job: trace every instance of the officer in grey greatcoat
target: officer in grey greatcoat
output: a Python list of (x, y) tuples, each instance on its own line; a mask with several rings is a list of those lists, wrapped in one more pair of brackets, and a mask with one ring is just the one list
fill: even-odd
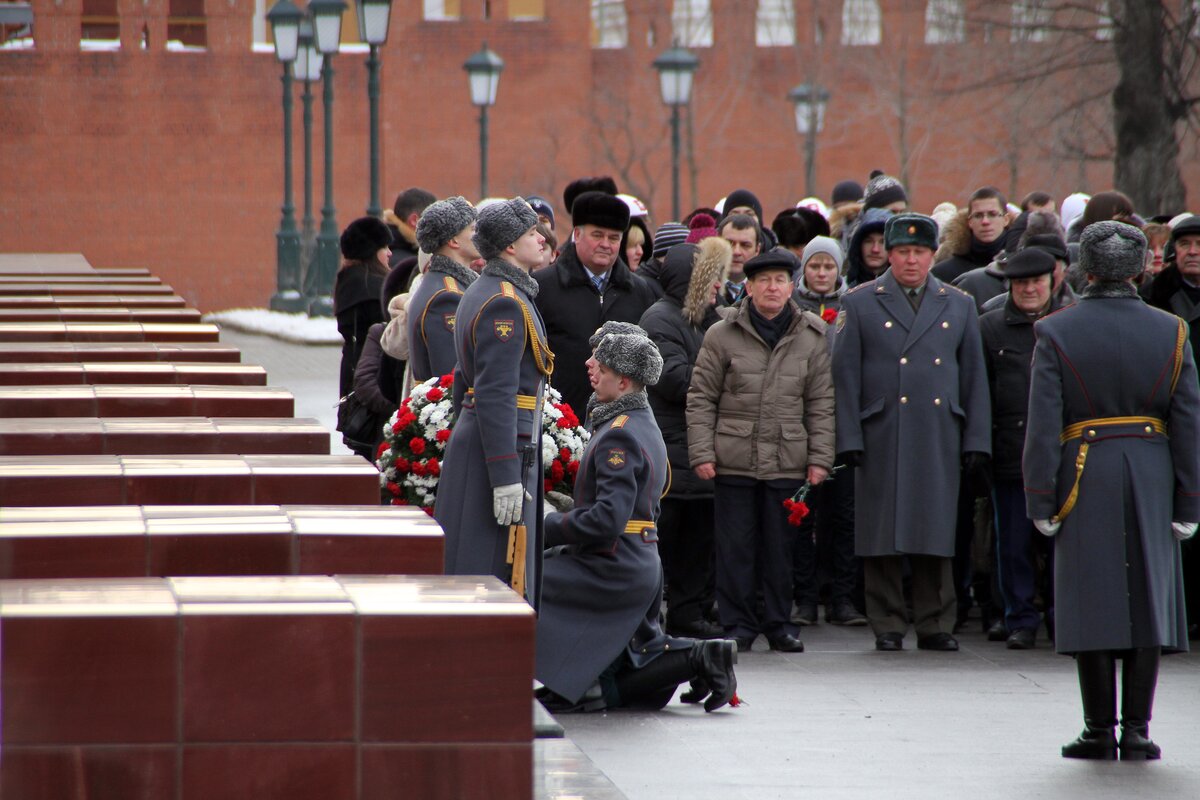
[(416, 227), (416, 236), (420, 248), (431, 255), (428, 268), (409, 299), (407, 308), (409, 363), (413, 379), (417, 383), (451, 373), (457, 361), (454, 334), (458, 306), (464, 292), (478, 277), (469, 265), (480, 256), (472, 240), (477, 214), (473, 206), (460, 195), (434, 203), (424, 210)]
[(553, 369), (553, 355), (548, 347), (544, 325), (533, 301), (538, 289), (528, 272), (540, 262), (543, 238), (536, 230), (537, 216), (521, 197), (487, 206), (479, 215), (473, 242), (486, 263), (479, 278), (463, 293), (455, 326), (455, 345), (458, 356), (454, 385), (456, 421), (445, 451), (434, 515), (445, 533), (445, 574), (494, 575), (508, 582), (537, 608), (541, 556), (542, 472), (540, 454), (543, 384)]
[(665, 636), (660, 625), (663, 581), (655, 520), (671, 476), (666, 448), (644, 388), (657, 382), (664, 362), (656, 346), (637, 325), (609, 322), (592, 337), (595, 352), (586, 362), (592, 393), (589, 420), (592, 433), (576, 478), (573, 509), (548, 514), (545, 521), (547, 551), (544, 564), (543, 591), (537, 627), (536, 676), (544, 685), (543, 700), (556, 710), (585, 710), (634, 705), (662, 708), (670, 700), (679, 684), (692, 680), (694, 688), (683, 698), (690, 703), (705, 699), (705, 711), (711, 711), (732, 700), (737, 685), (732, 668), (737, 655), (732, 640), (701, 641)]
[[(1063, 757), (1137, 760), (1160, 758), (1160, 749), (1147, 737), (1160, 651), (1188, 649), (1179, 541), (1193, 536), (1200, 513), (1200, 390), (1186, 323), (1174, 315), (1143, 304), (1130, 280), (1143, 271), (1147, 243), (1142, 231), (1118, 221), (1104, 221), (1086, 226), (1080, 237), (1080, 264), (1089, 279), (1080, 301), (1037, 322), (1023, 465), (1027, 513), (1041, 533), (1055, 537), (1056, 649), (1076, 656), (1085, 723), (1082, 735), (1061, 749)], [(1116, 740), (1115, 658), (1123, 658), (1120, 742)]]
[(879, 650), (900, 651), (908, 624), (902, 584), (904, 556), (911, 563), (914, 622), (920, 649), (958, 650), (952, 631), (956, 615), (952, 570), (960, 473), (983, 483), (991, 447), (991, 425), (987, 378), (975, 304), (967, 294), (928, 275), (938, 242), (936, 221), (923, 215), (907, 213), (888, 218), (884, 231), (890, 266), (878, 279), (860, 285), (844, 295), (836, 326), (832, 366), (836, 392), (836, 439), (841, 461), (856, 466), (856, 497), (872, 499), (857, 506), (855, 524), (856, 554), (863, 558), (866, 611)]

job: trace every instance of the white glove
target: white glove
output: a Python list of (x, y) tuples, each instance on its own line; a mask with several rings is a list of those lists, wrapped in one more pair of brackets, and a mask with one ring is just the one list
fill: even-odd
[(1062, 522), (1053, 522), (1048, 519), (1034, 519), (1033, 523), (1037, 530), (1045, 536), (1050, 537), (1055, 536), (1061, 527)]
[(1183, 541), (1192, 538), (1200, 527), (1200, 523), (1194, 522), (1177, 522), (1172, 522), (1173, 534), (1178, 541)]
[(522, 503), (524, 492), (522, 485), (518, 483), (494, 487), (493, 492), (493, 511), (498, 524), (505, 526), (515, 524), (521, 519)]

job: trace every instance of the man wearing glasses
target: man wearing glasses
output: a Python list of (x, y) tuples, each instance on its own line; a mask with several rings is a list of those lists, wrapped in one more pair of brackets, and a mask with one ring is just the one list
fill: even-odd
[(968, 271), (989, 265), (1004, 247), (1006, 231), (1009, 221), (1006, 211), (1006, 199), (999, 190), (991, 186), (985, 186), (976, 190), (969, 199), (966, 209), (947, 225), (943, 246), (939, 253), (949, 252), (951, 256), (933, 266), (932, 275), (943, 281), (949, 283)]

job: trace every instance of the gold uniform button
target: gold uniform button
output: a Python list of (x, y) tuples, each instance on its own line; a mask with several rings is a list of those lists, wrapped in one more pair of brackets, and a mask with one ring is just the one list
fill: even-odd
[(908, 400), (907, 396), (901, 396), (900, 398), (900, 402), (901, 404), (905, 404), (909, 401)]
[(1147, 434), (1152, 433), (1152, 429), (1153, 430), (1151, 426), (1146, 426), (1144, 430)]
[(935, 398), (934, 400), (934, 404), (936, 405), (940, 405), (941, 403), (941, 398)]
[(942, 327), (945, 329), (949, 328), (949, 323), (945, 321), (942, 322)]
[(941, 363), (942, 363), (940, 358), (935, 358), (934, 360), (934, 364), (937, 365), (941, 365)]
[(1093, 429), (1089, 429), (1091, 430), (1088, 430), (1087, 435), (1090, 437), (1095, 437), (1096, 433), (1097, 432)]
[[(902, 366), (908, 363), (906, 357), (901, 357), (899, 362)], [(1147, 431), (1149, 431), (1149, 428), (1147, 428)]]
[(890, 320), (885, 322), (884, 327), (886, 328), (890, 328), (894, 325), (893, 324)]

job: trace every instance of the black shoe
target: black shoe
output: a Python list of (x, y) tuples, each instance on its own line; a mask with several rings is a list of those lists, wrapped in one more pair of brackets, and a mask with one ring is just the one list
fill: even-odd
[(1157, 760), (1161, 758), (1161, 750), (1158, 745), (1148, 738), (1148, 727), (1136, 727), (1122, 723), (1120, 740), (1118, 744), (1120, 760)]
[(917, 647), (922, 650), (928, 650), (948, 652), (959, 650), (959, 643), (951, 634), (940, 632), (927, 636), (918, 638)]
[(1007, 637), (1006, 646), (1008, 649), (1019, 650), (1026, 650), (1035, 648), (1035, 631), (1028, 629), (1020, 629), (1013, 632)]
[(737, 651), (740, 652), (748, 652), (752, 650), (752, 644), (757, 637), (752, 635), (751, 636), (739, 637), (733, 637), (733, 641), (735, 642)]
[(704, 640), (719, 639), (725, 638), (725, 631), (720, 625), (701, 618), (685, 622), (668, 625), (668, 634), (675, 636)]
[(790, 621), (794, 624), (804, 626), (816, 625), (818, 621), (818, 612), (816, 604), (810, 603), (797, 603), (793, 607), (790, 617)]
[(784, 633), (773, 637), (768, 637), (769, 650), (793, 653), (799, 653), (804, 651), (804, 645), (802, 641), (791, 634)]
[(1009, 633), (1003, 619), (996, 619), (986, 630), (987, 640), (993, 642), (1000, 642), (1009, 640)]
[(689, 704), (698, 704), (707, 698), (711, 692), (705, 680), (700, 677), (695, 677), (689, 681), (689, 689), (685, 690), (680, 696), (680, 701)]
[(903, 634), (897, 633), (885, 633), (877, 635), (875, 645), (877, 650), (891, 652), (903, 650)]
[[(738, 659), (734, 640), (713, 640), (695, 643), (689, 657), (694, 673), (692, 686), (694, 692), (696, 678), (703, 682), (704, 688), (711, 692), (704, 701), (705, 712), (710, 712), (725, 705), (735, 696), (737, 684), (733, 668)], [(696, 699), (687, 702), (698, 702)]]
[(847, 600), (836, 602), (831, 606), (827, 606), (825, 618), (827, 623), (846, 626), (863, 626), (867, 624), (865, 616), (859, 612), (851, 602)]
[(1117, 742), (1112, 728), (1095, 728), (1088, 726), (1075, 740), (1062, 747), (1062, 757), (1067, 758), (1098, 760), (1117, 760)]

